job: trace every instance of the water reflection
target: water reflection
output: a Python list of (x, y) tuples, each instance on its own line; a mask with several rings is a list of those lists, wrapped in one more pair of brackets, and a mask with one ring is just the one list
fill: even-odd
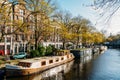
[(94, 56), (89, 56), (84, 58), (78, 59), (76, 59), (74, 63), (74, 67), (73, 65), (70, 72), (66, 74), (67, 78), (66, 80), (87, 80), (88, 78), (87, 77), (89, 74), (91, 70), (91, 66), (92, 68), (91, 64), (91, 60), (95, 58), (95, 56), (93, 57)]
[(97, 59), (92, 62), (93, 63), (92, 66), (93, 64), (92, 71), (90, 73), (89, 77), (88, 75), (89, 79), (90, 80), (120, 80), (120, 58), (119, 54), (120, 56), (120, 51), (115, 49), (110, 49), (108, 50), (104, 53), (105, 54), (100, 55)]

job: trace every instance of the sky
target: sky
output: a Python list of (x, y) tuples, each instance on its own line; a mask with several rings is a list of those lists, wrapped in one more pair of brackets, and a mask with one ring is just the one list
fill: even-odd
[(81, 15), (82, 16), (88, 18), (86, 19), (93, 18), (94, 17), (93, 13), (95, 13), (91, 11), (93, 10), (89, 8), (91, 7), (85, 7), (93, 1), (91, 0), (58, 0), (58, 3), (62, 9), (62, 10), (66, 10), (71, 12), (73, 16)]
[[(107, 35), (111, 34), (115, 34), (119, 32), (120, 32), (120, 27), (119, 29), (120, 24), (119, 20), (120, 22), (120, 13), (119, 15), (120, 11), (119, 11), (111, 18), (111, 22), (104, 24), (104, 20), (103, 22), (99, 15), (100, 14), (91, 7), (90, 6), (86, 6), (92, 4), (94, 0), (57, 0), (59, 5), (62, 10), (65, 10), (71, 12), (73, 16), (77, 16), (78, 15), (82, 16), (87, 19), (88, 19), (92, 22), (93, 26), (95, 26), (99, 31), (104, 30), (108, 31), (107, 32)], [(97, 21), (97, 25), (96, 23)]]

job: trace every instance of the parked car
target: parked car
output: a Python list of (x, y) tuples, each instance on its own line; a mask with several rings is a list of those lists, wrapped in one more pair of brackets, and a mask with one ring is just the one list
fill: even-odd
[(27, 53), (23, 52), (19, 52), (18, 54), (13, 55), (13, 58), (16, 59), (26, 58), (27, 57)]

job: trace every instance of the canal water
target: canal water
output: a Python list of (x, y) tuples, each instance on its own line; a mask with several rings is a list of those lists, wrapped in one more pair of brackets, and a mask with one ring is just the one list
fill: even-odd
[(79, 60), (75, 60), (68, 63), (62, 65), (45, 71), (34, 75), (22, 77), (9, 78), (5, 78), (4, 76), (4, 80), (120, 80), (120, 50), (113, 49), (109, 49), (102, 54), (90, 57), (82, 58)]

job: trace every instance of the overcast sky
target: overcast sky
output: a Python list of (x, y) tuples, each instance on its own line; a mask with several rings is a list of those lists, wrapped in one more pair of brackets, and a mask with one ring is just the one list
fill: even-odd
[[(62, 10), (66, 10), (71, 12), (73, 16), (81, 15), (82, 16), (87, 19), (89, 19), (98, 30), (103, 30), (101, 29), (107, 30), (107, 33), (110, 34), (110, 33), (115, 34), (119, 32), (120, 32), (120, 27), (119, 29), (120, 23), (120, 13), (119, 15), (120, 11), (119, 11), (115, 14), (111, 20), (112, 21), (106, 24), (105, 25), (103, 20), (102, 22), (102, 18), (101, 20), (97, 12), (98, 11), (96, 11), (91, 7), (86, 7), (86, 5), (89, 5), (93, 3), (92, 1), (94, 0), (58, 0), (58, 4), (59, 4)], [(97, 21), (97, 25), (96, 23)]]

